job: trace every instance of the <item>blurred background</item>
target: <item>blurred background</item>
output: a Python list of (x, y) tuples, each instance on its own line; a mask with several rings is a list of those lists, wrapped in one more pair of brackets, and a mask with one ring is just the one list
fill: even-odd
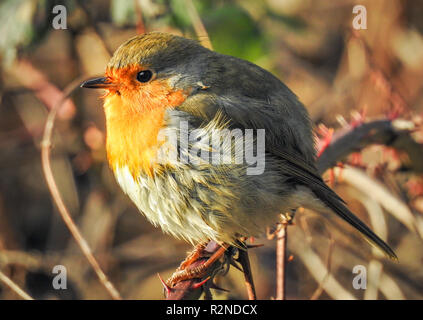
[[(63, 97), (63, 91), (72, 81), (102, 75), (112, 52), (129, 37), (149, 31), (166, 31), (207, 42), (204, 25), (214, 50), (251, 61), (274, 73), (296, 93), (308, 109), (315, 124), (317, 136), (324, 142), (332, 132), (365, 121), (400, 118), (413, 123), (412, 139), (423, 144), (423, 2), (416, 1), (243, 0), (123, 0), (99, 1), (1, 0), (0, 8), (0, 271), (35, 299), (109, 299), (109, 295), (100, 283), (63, 222), (52, 200), (43, 175), (40, 153), (43, 131), (48, 111)], [(389, 261), (375, 251), (345, 224), (332, 217), (323, 217), (317, 213), (300, 211), (296, 216), (294, 225), (288, 227), (287, 299), (423, 299), (423, 183), (422, 172), (406, 169), (407, 158), (397, 150), (380, 145), (371, 145), (343, 160), (354, 168), (343, 175), (342, 167), (326, 173), (325, 177), (359, 217), (387, 241), (399, 256), (399, 263)], [(105, 122), (99, 92), (83, 89), (74, 91), (69, 102), (60, 109), (55, 125), (51, 158), (54, 175), (67, 207), (105, 272), (124, 299), (163, 299), (163, 290), (156, 273), (166, 279), (185, 257), (190, 245), (166, 235), (148, 223), (118, 187), (105, 160)], [(275, 296), (275, 241), (263, 237), (254, 241), (265, 245), (251, 251), (252, 267), (259, 298), (270, 299)], [(221, 299), (246, 299), (242, 273), (233, 268), (217, 282), (231, 292), (214, 296)], [(353, 7), (358, 4), (367, 8), (367, 30), (353, 30), (352, 23), (354, 18)], [(67, 270), (67, 290), (53, 290), (54, 265), (64, 265)], [(352, 284), (355, 265), (364, 265), (367, 271), (367, 290), (355, 290)], [(53, 29), (53, 9), (57, 4), (66, 7), (66, 29)], [(17, 299), (18, 295), (0, 281), (0, 299)]]

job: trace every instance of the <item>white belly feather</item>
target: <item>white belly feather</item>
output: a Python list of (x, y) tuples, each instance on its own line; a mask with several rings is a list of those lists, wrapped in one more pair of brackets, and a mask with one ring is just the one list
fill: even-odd
[[(141, 212), (156, 226), (160, 226), (164, 232), (169, 233), (178, 238), (181, 238), (191, 242), (205, 241), (209, 239), (217, 239), (218, 237), (216, 233), (199, 215), (195, 213), (195, 209), (191, 207), (187, 203), (181, 204), (184, 200), (176, 193), (171, 194), (172, 190), (166, 187), (166, 182), (157, 183), (153, 178), (146, 176), (140, 176), (135, 180), (126, 166), (122, 168), (116, 168), (115, 175), (118, 183), (122, 189), (130, 198)], [(184, 190), (180, 190), (181, 194)]]

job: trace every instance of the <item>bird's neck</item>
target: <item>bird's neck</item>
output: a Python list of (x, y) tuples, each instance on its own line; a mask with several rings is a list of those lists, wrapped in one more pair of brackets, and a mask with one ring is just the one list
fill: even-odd
[(141, 174), (153, 175), (157, 162), (157, 153), (159, 148), (158, 137), (159, 132), (165, 124), (164, 118), (166, 109), (172, 106), (165, 103), (150, 109), (141, 111), (126, 105), (119, 95), (107, 95), (105, 99), (104, 105), (106, 117), (107, 135), (106, 147), (108, 160), (111, 167), (114, 171), (118, 168), (122, 168), (127, 167), (133, 176), (136, 177)]

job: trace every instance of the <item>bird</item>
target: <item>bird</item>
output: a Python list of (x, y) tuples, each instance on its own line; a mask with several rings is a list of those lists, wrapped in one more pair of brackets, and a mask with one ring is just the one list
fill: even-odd
[[(161, 32), (150, 32), (133, 37), (119, 46), (108, 63), (104, 76), (86, 81), (80, 87), (106, 90), (103, 106), (106, 120), (106, 143), (107, 159), (120, 187), (153, 225), (160, 226), (164, 232), (197, 245), (213, 240), (220, 244), (237, 245), (241, 237), (259, 237), (266, 228), (300, 207), (308, 208), (324, 214), (335, 214), (354, 227), (369, 242), (382, 250), (389, 258), (397, 259), (394, 251), (363, 222), (349, 210), (344, 201), (324, 182), (316, 167), (316, 149), (312, 123), (305, 107), (291, 90), (273, 74), (246, 60), (216, 52), (203, 46), (196, 40)], [(222, 162), (223, 155), (234, 155), (238, 149), (238, 154)]]

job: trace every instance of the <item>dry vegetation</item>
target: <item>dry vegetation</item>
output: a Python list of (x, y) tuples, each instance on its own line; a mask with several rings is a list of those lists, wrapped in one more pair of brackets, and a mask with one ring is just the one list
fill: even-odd
[[(295, 0), (194, 1), (196, 10), (185, 0), (104, 1), (63, 1), (68, 9), (68, 30), (54, 30), (51, 26), (53, 1), (7, 1), (0, 3), (0, 55), (2, 62), (0, 73), (0, 299), (32, 298), (39, 299), (109, 299), (109, 295), (71, 235), (54, 204), (46, 182), (41, 163), (41, 143), (48, 112), (63, 98), (65, 88), (75, 80), (102, 74), (112, 51), (122, 42), (134, 34), (152, 30), (167, 31), (206, 41), (205, 29), (215, 50), (250, 60), (273, 72), (293, 90), (307, 107), (315, 124), (321, 150), (320, 167), (322, 171), (334, 165), (324, 176), (347, 202), (352, 210), (393, 247), (399, 258), (399, 263), (389, 261), (367, 245), (354, 231), (336, 218), (307, 211), (297, 212), (293, 226), (289, 226), (286, 269), (286, 299), (421, 299), (423, 295), (423, 150), (423, 4), (417, 1), (358, 1), (367, 7), (367, 30), (353, 31), (351, 27), (353, 1)], [(58, 189), (68, 210), (104, 272), (124, 299), (162, 299), (164, 293), (156, 273), (167, 279), (190, 249), (188, 244), (171, 238), (149, 224), (118, 188), (105, 161), (104, 141), (105, 137), (104, 118), (98, 93), (76, 90), (58, 112), (52, 137), (51, 166)], [(275, 240), (263, 238), (254, 241), (265, 245), (250, 252), (251, 264), (259, 299), (275, 297)], [(234, 268), (216, 282), (230, 292), (216, 293), (215, 298), (246, 298), (243, 274)], [(66, 266), (68, 273), (68, 290), (52, 289), (52, 268), (58, 264)], [(352, 268), (357, 265), (367, 266), (368, 290), (354, 290)]]

